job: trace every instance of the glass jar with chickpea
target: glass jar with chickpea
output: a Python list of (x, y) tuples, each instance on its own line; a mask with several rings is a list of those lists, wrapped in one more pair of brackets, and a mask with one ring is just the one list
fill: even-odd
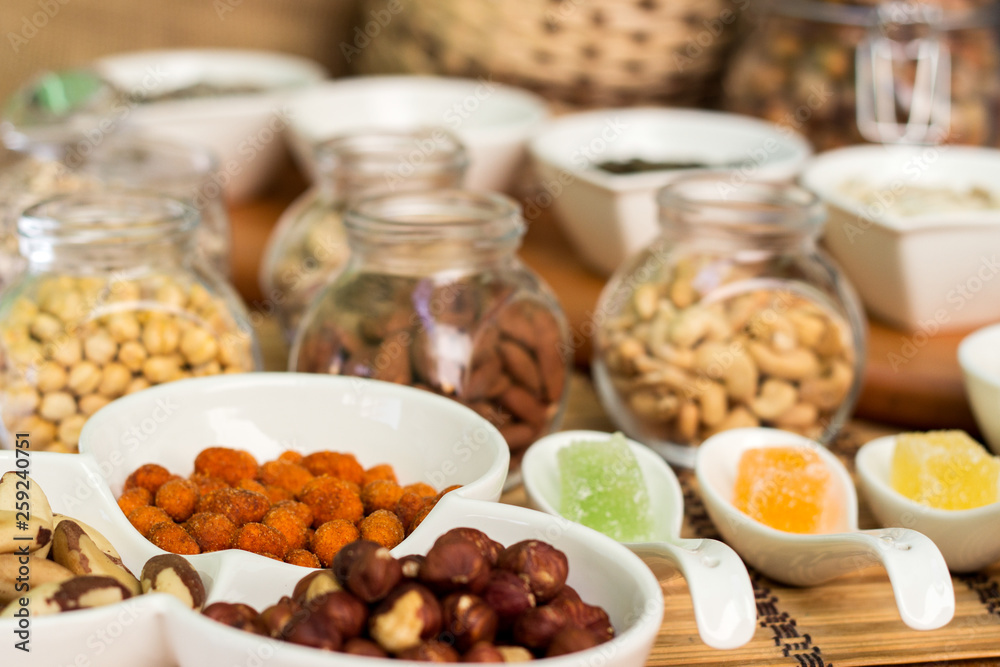
[(212, 271), (204, 268), (193, 251), (199, 218), (194, 210), (180, 201), (158, 195), (129, 192), (105, 192), (54, 197), (28, 208), (18, 221), (19, 247), (29, 266), (0, 299), (0, 444), (9, 447), (15, 434), (26, 434), (34, 450), (76, 452), (80, 432), (87, 418), (113, 399), (157, 384), (197, 376), (250, 371), (259, 368), (259, 351), (244, 306), (232, 288)]

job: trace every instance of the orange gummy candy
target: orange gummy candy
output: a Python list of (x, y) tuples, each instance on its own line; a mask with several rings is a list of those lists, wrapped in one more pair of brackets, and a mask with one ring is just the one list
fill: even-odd
[(785, 532), (814, 534), (834, 532), (838, 529), (841, 509), (835, 491), (832, 473), (818, 453), (808, 447), (786, 446), (751, 448), (744, 452), (739, 462), (734, 492), (733, 503), (735, 507), (760, 523)]

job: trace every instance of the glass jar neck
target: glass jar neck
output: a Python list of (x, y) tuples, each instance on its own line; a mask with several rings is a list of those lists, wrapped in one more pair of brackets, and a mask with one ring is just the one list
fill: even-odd
[(725, 252), (750, 251), (772, 254), (813, 251), (825, 218), (825, 210), (815, 195), (799, 186), (779, 183), (747, 182), (736, 186), (729, 174), (697, 176), (680, 179), (662, 189), (659, 194), (660, 218), (664, 236), (670, 241), (694, 241), (703, 246)]
[(459, 190), (436, 190), (426, 192), (379, 195), (358, 201), (347, 210), (344, 220), (352, 255), (351, 261), (357, 265), (392, 274), (419, 276), (445, 272), (460, 274), (475, 273), (513, 261), (524, 232), (524, 225), (518, 204), (503, 195)]
[(27, 259), (29, 272), (56, 272), (77, 275), (101, 274), (111, 272), (134, 272), (190, 265), (195, 249), (194, 231), (199, 220), (193, 209), (179, 201), (158, 195), (105, 191), (105, 192), (55, 196), (28, 208), (18, 222), (20, 253)]
[(318, 185), (322, 196), (328, 201), (345, 205), (360, 199), (380, 194), (461, 187), (467, 163), (465, 149), (454, 136), (442, 129), (428, 129), (409, 132), (361, 132), (333, 138), (317, 148)]

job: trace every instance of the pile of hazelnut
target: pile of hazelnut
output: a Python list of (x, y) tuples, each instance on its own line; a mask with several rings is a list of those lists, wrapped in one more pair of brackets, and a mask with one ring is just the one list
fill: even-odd
[(386, 548), (369, 541), (355, 541), (339, 551), (330, 569), (313, 572), (296, 584), (292, 597), (285, 597), (259, 614), (248, 605), (219, 602), (206, 607), (203, 613), (212, 619), (243, 630), (305, 646), (350, 654), (438, 662), (517, 662), (562, 655), (591, 648), (612, 639), (615, 631), (605, 610), (582, 601), (576, 591), (565, 584), (569, 567), (565, 554), (542, 540), (526, 540), (505, 548), (477, 529), (457, 527), (439, 537), (426, 556), (412, 555), (396, 560)]

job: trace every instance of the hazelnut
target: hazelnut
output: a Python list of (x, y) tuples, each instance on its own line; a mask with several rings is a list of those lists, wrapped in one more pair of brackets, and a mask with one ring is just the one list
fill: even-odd
[(496, 635), (498, 624), (498, 615), (483, 599), (475, 595), (466, 593), (454, 593), (446, 598), (442, 604), (443, 636), (451, 635), (455, 647), (462, 652), (479, 642), (492, 642)]
[(402, 651), (397, 655), (398, 659), (431, 662), (456, 663), (461, 659), (458, 652), (453, 648), (447, 644), (436, 640), (431, 640), (414, 647)]
[(528, 582), (512, 572), (504, 570), (494, 570), (480, 595), (491, 608), (495, 610), (501, 622), (505, 625), (510, 623), (520, 614), (526, 610), (536, 606), (535, 596), (531, 592)]
[(546, 657), (553, 657), (573, 653), (594, 647), (601, 643), (592, 633), (584, 629), (570, 625), (562, 629), (553, 637), (546, 653)]
[(500, 543), (493, 540), (482, 531), (468, 527), (459, 527), (450, 530), (441, 536), (435, 543), (445, 543), (453, 541), (463, 540), (471, 542), (477, 546), (491, 567), (495, 567), (503, 547)]
[(308, 604), (315, 598), (326, 593), (342, 590), (339, 584), (333, 574), (331, 570), (318, 570), (307, 575), (296, 584), (293, 591), (293, 598), (301, 604)]
[(374, 657), (387, 658), (388, 654), (384, 651), (374, 641), (358, 637), (347, 640), (342, 647), (342, 652), (347, 654)]
[(513, 639), (519, 644), (533, 650), (543, 650), (547, 648), (556, 634), (566, 626), (569, 621), (560, 609), (549, 606), (530, 608), (518, 616), (513, 625)]
[(267, 608), (260, 614), (259, 623), (267, 634), (273, 638), (283, 638), (286, 634), (287, 630), (290, 625), (302, 611), (301, 605), (285, 595), (275, 604)]
[(450, 592), (464, 587), (474, 592), (482, 590), (489, 578), (490, 566), (479, 547), (472, 542), (460, 538), (449, 541), (436, 543), (428, 552), (419, 570), (419, 580), (439, 592)]
[(608, 641), (616, 635), (607, 613), (603, 608), (585, 603), (578, 598), (574, 599), (561, 593), (556, 599), (551, 602), (548, 606), (559, 609), (566, 617), (569, 624), (584, 629), (592, 633), (599, 642)]
[(332, 564), (332, 569), (340, 584), (366, 602), (371, 603), (382, 599), (397, 585), (402, 577), (400, 564), (391, 554), (389, 550), (374, 542), (359, 540), (345, 546), (337, 553)]
[(334, 591), (313, 598), (307, 606), (311, 613), (324, 615), (332, 625), (336, 628), (343, 639), (349, 639), (361, 635), (367, 624), (369, 612), (367, 606), (356, 597), (345, 591)]
[(246, 604), (236, 603), (217, 602), (205, 607), (202, 613), (207, 617), (231, 627), (257, 634), (264, 634), (259, 624), (259, 613), (254, 609)]
[(499, 568), (513, 572), (525, 578), (538, 603), (544, 603), (554, 598), (561, 590), (565, 584), (568, 573), (568, 562), (565, 554), (547, 543), (536, 540), (526, 540), (510, 546), (501, 553), (497, 564)]
[(497, 647), (490, 643), (486, 642), (478, 642), (462, 655), (462, 662), (467, 663), (500, 663), (504, 662), (504, 657)]
[(369, 635), (387, 652), (396, 653), (419, 645), (421, 642), (435, 637), (441, 629), (442, 617), (440, 606), (433, 594), (425, 587), (415, 583), (406, 583), (396, 589), (382, 602), (369, 619)]
[(296, 616), (285, 628), (285, 638), (288, 642), (329, 651), (336, 651), (340, 649), (343, 642), (339, 632), (331, 620), (322, 614), (310, 613)]
[(416, 579), (419, 573), (420, 568), (425, 559), (424, 555), (414, 554), (405, 556), (399, 560), (403, 577), (407, 579)]

